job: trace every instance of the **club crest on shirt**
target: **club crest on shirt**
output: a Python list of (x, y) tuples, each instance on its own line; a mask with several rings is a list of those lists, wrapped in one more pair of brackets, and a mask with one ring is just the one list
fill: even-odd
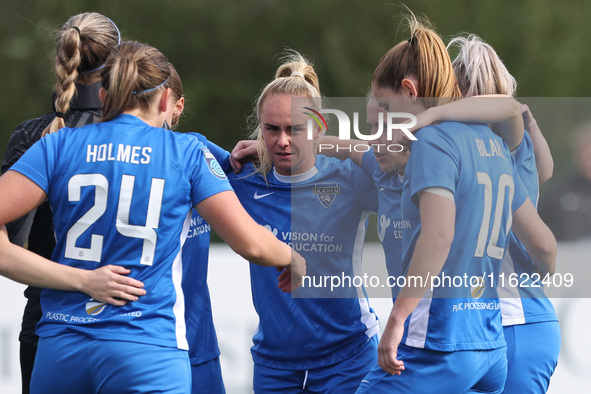
[(209, 169), (212, 174), (217, 177), (221, 179), (227, 179), (225, 172), (223, 170), (218, 162), (210, 151), (206, 148), (202, 148), (203, 153)]
[(317, 197), (320, 203), (324, 208), (328, 208), (335, 200), (337, 195), (340, 194), (340, 188), (337, 182), (333, 183), (326, 183), (314, 184), (313, 188), (313, 192)]

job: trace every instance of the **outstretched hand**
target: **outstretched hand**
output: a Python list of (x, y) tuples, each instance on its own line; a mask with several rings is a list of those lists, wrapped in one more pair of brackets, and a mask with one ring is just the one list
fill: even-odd
[(240, 140), (234, 148), (231, 153), (230, 159), (230, 163), (232, 168), (235, 173), (239, 173), (245, 163), (251, 160), (258, 158), (257, 147), (257, 142), (253, 140)]
[(278, 271), (282, 271), (278, 278), (278, 286), (284, 293), (294, 291), (301, 286), (302, 282), (306, 272), (306, 261), (300, 254), (295, 251), (292, 251), (291, 265), (284, 267), (277, 267)]
[(104, 302), (116, 306), (122, 306), (131, 301), (137, 301), (139, 297), (147, 294), (143, 288), (144, 284), (137, 280), (127, 276), (131, 271), (124, 267), (112, 265), (107, 265), (88, 272), (85, 280), (83, 284), (83, 291), (94, 299), (100, 302)]

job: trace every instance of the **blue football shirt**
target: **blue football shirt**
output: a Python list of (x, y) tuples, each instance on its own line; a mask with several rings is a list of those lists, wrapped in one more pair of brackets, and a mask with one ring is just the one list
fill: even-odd
[[(404, 270), (401, 262), (402, 256), (403, 239), (410, 226), (410, 221), (405, 218), (401, 209), (401, 203), (404, 179), (403, 175), (383, 173), (373, 155), (372, 151), (367, 151), (362, 158), (362, 165), (364, 169), (372, 178), (375, 184), (378, 194), (378, 222), (377, 224), (378, 236), (384, 250), (388, 274), (392, 282), (404, 274)], [(392, 294), (395, 297), (399, 290), (397, 286), (392, 286)]]
[(279, 240), (289, 244), (307, 260), (307, 276), (302, 287), (291, 294), (281, 292), (277, 287), (278, 270), (268, 267), (250, 266), (253, 302), (259, 317), (259, 327), (253, 338), (252, 354), (255, 363), (276, 369), (303, 370), (333, 365), (358, 353), (372, 336), (378, 333), (379, 325), (376, 315), (370, 308), (361, 288), (345, 284), (332, 289), (323, 279), (327, 277), (350, 278), (361, 274), (361, 259), (368, 212), (377, 210), (377, 199), (373, 182), (361, 168), (350, 161), (343, 161), (318, 155), (314, 167), (306, 173), (289, 177), (282, 176), (272, 171), (267, 175), (267, 181), (248, 163), (240, 175), (229, 174), (231, 182), (245, 208), (256, 221), (273, 232)]
[(438, 278), (449, 278), (449, 285), (434, 288), (432, 292), (428, 292), (407, 320), (403, 341), (407, 346), (443, 351), (494, 349), (505, 345), (500, 318), (500, 305), (495, 287), (510, 229), (512, 212), (522, 205), (527, 198), (524, 187), (515, 172), (511, 155), (504, 142), (485, 125), (446, 122), (424, 128), (417, 132), (405, 173), (402, 207), (405, 218), (411, 221), (409, 236), (404, 238), (403, 265), (408, 268), (421, 229), (418, 204), (418, 193), (428, 188), (445, 188), (453, 193), (456, 208), (455, 235), (446, 261)]
[(191, 208), (204, 199), (223, 191), (232, 190), (216, 159), (196, 137), (150, 126), (135, 116), (123, 114), (108, 122), (90, 125), (77, 129), (65, 128), (40, 140), (12, 168), (31, 179), (45, 191), (53, 211), (57, 243), (53, 257), (54, 261), (84, 269), (92, 269), (109, 264), (121, 265), (131, 270), (130, 276), (144, 282), (147, 294), (135, 302), (119, 307), (102, 304), (81, 293), (44, 290), (41, 297), (43, 316), (37, 328), (39, 337), (55, 336), (65, 332), (78, 332), (97, 339), (130, 341), (187, 349), (184, 314), (185, 304), (181, 289), (182, 265), (181, 249), (189, 229)]
[[(185, 243), (182, 250), (183, 262), (183, 275), (182, 286), (185, 298), (185, 316), (187, 331), (186, 335), (189, 347), (189, 356), (192, 365), (197, 365), (216, 358), (220, 355), (215, 327), (213, 321), (211, 302), (207, 281), (208, 269), (208, 261), (211, 227), (199, 214), (196, 209), (193, 209), (190, 226), (188, 230)], [(229, 153), (209, 141), (202, 135), (198, 133), (185, 133), (189, 135), (193, 135), (207, 147), (219, 163), (225, 162)]]
[[(502, 320), (504, 326), (551, 321), (558, 321), (553, 305), (546, 297), (543, 289), (542, 278), (536, 273), (533, 261), (522, 244), (511, 231), (508, 247), (503, 260), (501, 271), (505, 278), (504, 282), (505, 286), (499, 288)], [(517, 170), (531, 200), (537, 208), (539, 194), (538, 175), (532, 141), (529, 135), (525, 130), (523, 140), (513, 153)], [(512, 283), (517, 283), (517, 286), (511, 286)], [(512, 278), (518, 279), (516, 282)]]

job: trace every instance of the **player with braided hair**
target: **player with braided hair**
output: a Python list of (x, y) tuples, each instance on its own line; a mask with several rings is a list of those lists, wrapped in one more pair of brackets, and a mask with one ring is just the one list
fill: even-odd
[[(58, 79), (55, 85), (52, 112), (37, 118), (28, 120), (17, 126), (9, 141), (2, 167), (2, 173), (6, 172), (32, 145), (44, 135), (54, 132), (63, 127), (78, 127), (99, 121), (102, 113), (98, 92), (100, 88), (100, 72), (113, 48), (121, 42), (120, 30), (111, 19), (99, 13), (88, 12), (72, 16), (56, 33), (56, 54), (55, 71)], [(21, 245), (28, 241), (28, 249), (48, 258), (51, 257), (55, 243), (52, 215), (48, 203), (44, 202), (37, 209), (26, 216), (7, 225), (8, 234), (12, 241)], [(19, 337), (22, 384), (23, 393), (28, 393), (31, 374), (33, 369), (38, 339), (35, 333), (35, 327), (42, 314), (39, 300), (40, 288), (29, 287), (24, 291), (27, 302), (23, 316), (22, 329)]]

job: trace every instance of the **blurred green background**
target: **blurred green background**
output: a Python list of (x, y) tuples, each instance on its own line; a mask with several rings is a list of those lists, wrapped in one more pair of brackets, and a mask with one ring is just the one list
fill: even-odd
[[(82, 0), (3, 0), (0, 10), (0, 62), (4, 86), (0, 101), (0, 158), (2, 158), (11, 132), (18, 123), (51, 111), (50, 98), (55, 78), (53, 68), (55, 29), (73, 15), (87, 11), (95, 11), (105, 14), (117, 23), (125, 38), (148, 43), (160, 49), (178, 69), (184, 84), (187, 106), (179, 131), (200, 131), (214, 142), (228, 149), (247, 134), (245, 118), (251, 113), (253, 101), (263, 85), (271, 79), (277, 66), (277, 56), (286, 46), (298, 50), (314, 62), (324, 96), (362, 96), (366, 93), (373, 70), (383, 53), (399, 41), (409, 37), (401, 18), (402, 5), (390, 1), (328, 0), (324, 1), (234, 0), (117, 1), (101, 2)], [(446, 42), (460, 32), (476, 33), (495, 47), (517, 80), (519, 97), (583, 97), (588, 95), (591, 79), (590, 71), (591, 2), (583, 0), (558, 2), (547, 0), (459, 0), (449, 1), (421, 0), (406, 3), (417, 14), (424, 14), (432, 21)], [(565, 137), (578, 121), (571, 119), (571, 111), (536, 110), (532, 108), (549, 142), (556, 161), (555, 176), (571, 171), (570, 142)]]

